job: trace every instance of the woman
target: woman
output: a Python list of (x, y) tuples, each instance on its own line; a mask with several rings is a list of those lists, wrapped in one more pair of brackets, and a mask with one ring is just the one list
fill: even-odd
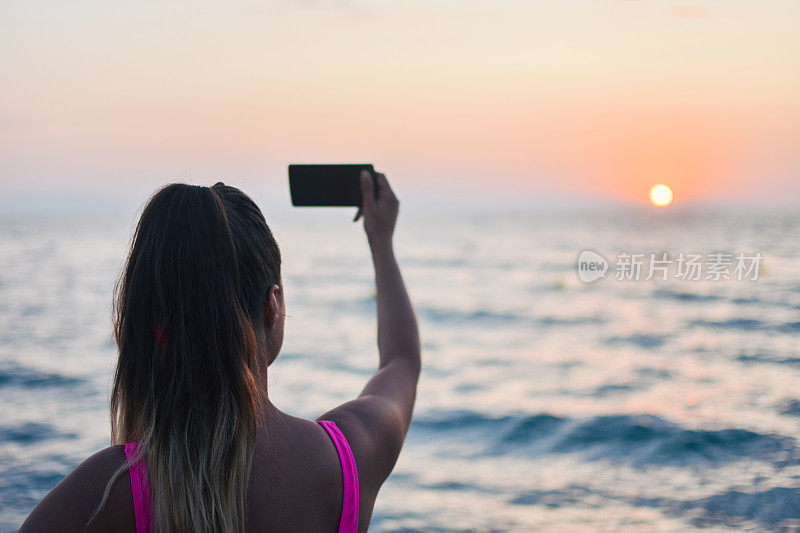
[(275, 360), (282, 345), (285, 313), (279, 249), (258, 207), (240, 190), (219, 183), (211, 187), (170, 184), (156, 193), (144, 208), (116, 294), (115, 333), (119, 356), (111, 397), (112, 445), (87, 459), (52, 490), (33, 511), (20, 531), (316, 531), (367, 531), (377, 493), (396, 462), (411, 419), (420, 367), (420, 344), (416, 320), (393, 251), (392, 238), (399, 204), (384, 175), (378, 174), (376, 196), (370, 174), (360, 176), (364, 203), (354, 220), (362, 216), (375, 270), (377, 297), (379, 366), (358, 398), (334, 408), (314, 422), (283, 414), (268, 400), (267, 367)]

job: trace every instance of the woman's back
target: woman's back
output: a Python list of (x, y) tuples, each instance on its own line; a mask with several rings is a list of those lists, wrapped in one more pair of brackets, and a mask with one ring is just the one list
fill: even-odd
[(209, 188), (174, 185), (158, 191), (143, 212), (118, 294), (115, 334), (120, 351), (111, 403), (112, 434), (116, 444), (88, 458), (44, 498), (23, 525), (21, 531), (237, 531), (367, 531), (378, 490), (392, 470), (410, 423), (420, 366), (417, 324), (391, 245), (398, 203), (384, 176), (379, 174), (377, 195), (373, 195), (373, 179), (362, 175), (363, 216), (376, 274), (379, 366), (358, 397), (310, 421), (284, 414), (269, 401), (266, 388), (267, 367), (276, 359), (283, 340), (284, 301), (280, 278), (280, 254), (257, 206), (239, 190), (219, 184)]
[[(333, 525), (338, 525), (338, 532), (352, 532), (357, 530), (359, 503), (358, 473), (350, 445), (334, 421), (319, 421), (315, 424), (303, 419), (288, 416), (275, 410), (272, 419), (266, 421), (270, 431), (262, 430), (256, 442), (253, 463), (246, 497), (245, 524), (248, 531), (266, 531), (285, 530), (288, 523), (298, 531), (318, 531), (331, 530)], [(134, 466), (124, 482), (130, 482), (136, 530), (148, 531), (151, 512), (145, 460)], [(135, 453), (136, 443), (126, 445), (125, 453), (129, 458)], [(366, 515), (362, 523), (370, 523)]]
[[(341, 520), (343, 499), (344, 481), (340, 457), (327, 431), (319, 424), (275, 411), (267, 422), (270, 429), (261, 431), (254, 450), (254, 458), (246, 499), (245, 527), (247, 531), (337, 531)], [(125, 446), (119, 445), (104, 449), (88, 459), (59, 485), (62, 490), (52, 492), (43, 503), (55, 511), (51, 516), (39, 515), (41, 530), (78, 531), (88, 522), (109, 480), (126, 461)], [(136, 515), (131, 477), (123, 474), (112, 485), (107, 503), (90, 524), (86, 531), (137, 531), (136, 527), (145, 517)], [(362, 524), (368, 525), (375, 497), (360, 491), (358, 503)], [(70, 512), (62, 513), (66, 506)]]
[[(289, 524), (298, 531), (312, 531), (335, 530), (342, 520), (345, 484), (341, 458), (330, 436), (322, 426), (306, 420), (283, 415), (270, 425), (270, 429), (261, 432), (255, 446), (255, 456), (247, 498), (247, 518), (246, 523), (248, 531), (277, 531)], [(347, 490), (351, 495), (354, 487), (351, 477), (348, 481)]]

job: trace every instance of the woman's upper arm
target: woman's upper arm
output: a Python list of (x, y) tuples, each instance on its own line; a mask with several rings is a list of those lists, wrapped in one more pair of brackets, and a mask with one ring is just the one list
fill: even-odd
[(21, 527), (19, 532), (115, 530), (119, 531), (134, 530), (135, 526), (133, 517), (131, 488), (127, 476), (121, 475), (113, 485), (105, 508), (89, 526), (90, 520), (100, 502), (107, 483), (113, 475), (125, 462), (123, 446), (113, 446), (98, 452), (87, 459), (77, 467), (46, 495), (31, 513)]
[(345, 435), (354, 453), (358, 469), (360, 486), (377, 491), (392, 471), (400, 452), (411, 420), (419, 372), (419, 368), (408, 364), (405, 360), (399, 359), (393, 361), (377, 372), (370, 380), (358, 398), (341, 405), (323, 415), (320, 419), (333, 420)]

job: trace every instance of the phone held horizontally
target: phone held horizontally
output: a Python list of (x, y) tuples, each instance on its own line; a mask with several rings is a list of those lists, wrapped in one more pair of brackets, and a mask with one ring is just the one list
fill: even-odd
[[(308, 206), (325, 207), (348, 206), (359, 207), (362, 203), (362, 196), (360, 182), (360, 175), (363, 170), (367, 170), (376, 181), (373, 164), (289, 164), (288, 169), (292, 206)], [(374, 188), (377, 193), (377, 182)]]

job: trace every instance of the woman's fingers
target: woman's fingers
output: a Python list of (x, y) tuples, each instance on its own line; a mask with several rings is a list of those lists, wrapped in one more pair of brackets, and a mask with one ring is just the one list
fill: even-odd
[(377, 175), (379, 194), (379, 198), (384, 199), (389, 199), (393, 201), (397, 200), (396, 196), (390, 185), (384, 173), (378, 173)]
[[(394, 208), (397, 204), (397, 200), (384, 173), (375, 173), (374, 180), (371, 173), (367, 171), (362, 171), (360, 178), (360, 183), (362, 195), (362, 205), (358, 210), (353, 220), (354, 222), (369, 215), (373, 216), (388, 209)], [(377, 195), (375, 194), (377, 186)]]
[(360, 182), (362, 194), (362, 206), (359, 211), (360, 212), (366, 209), (374, 209), (375, 205), (375, 198), (373, 180), (371, 174), (366, 170), (361, 172), (360, 178)]
[(379, 194), (379, 198), (383, 196), (383, 193), (393, 193), (391, 188), (386, 177), (384, 173), (376, 173), (378, 188)]

